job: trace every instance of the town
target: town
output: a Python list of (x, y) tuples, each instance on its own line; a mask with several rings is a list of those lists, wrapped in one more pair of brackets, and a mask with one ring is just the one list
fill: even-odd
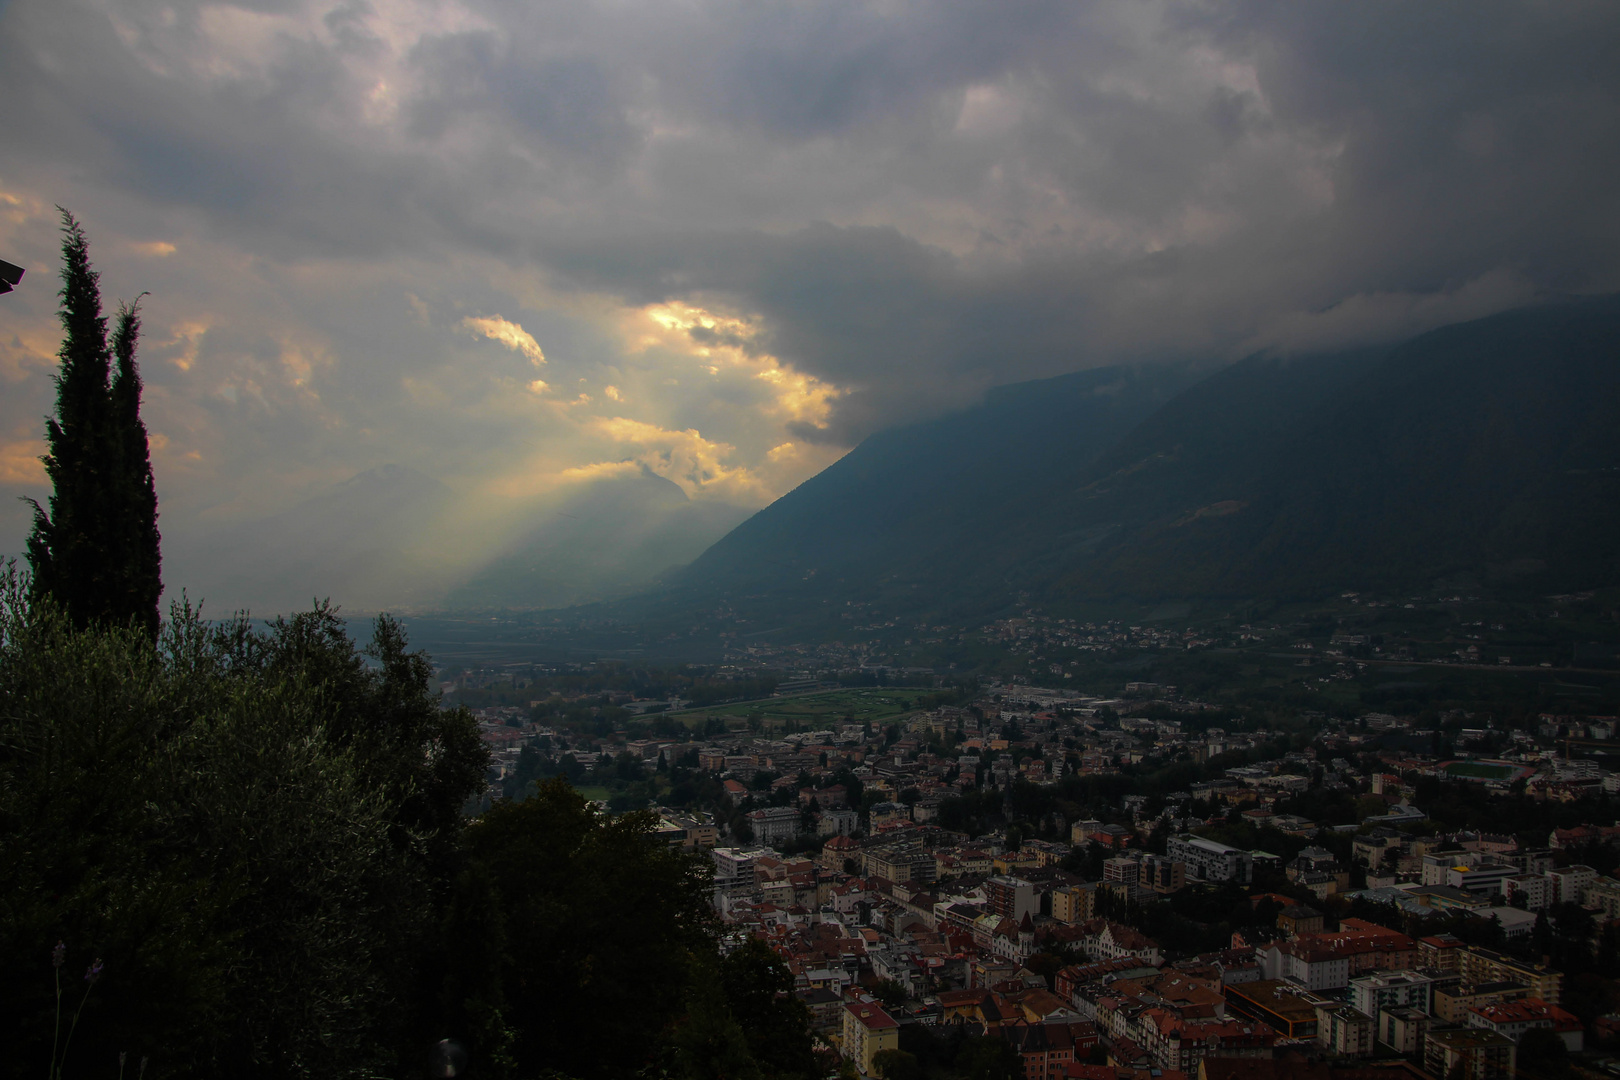
[(0, 1080), (378, 1080), (1620, 1080), (1620, 4), (486, 2), (482, 0), (0, 0), (0, 810)]
[[(1571, 745), (1603, 746), (1617, 728), (1616, 717), (1537, 714), (1531, 731), (1457, 728), (1421, 730), (1412, 718), (1372, 712), (1346, 721), (1312, 713), (1291, 729), (1220, 727), (1166, 684), (1130, 682), (1116, 698), (996, 681), (884, 722), (843, 719), (816, 730), (764, 730), (747, 705), (684, 713), (679, 700), (656, 703), (658, 728), (535, 722), (513, 707), (483, 709), (480, 723), (493, 752), (492, 795), (522, 797), (512, 780), (564, 774), (589, 793), (605, 779), (649, 794), (658, 837), (712, 861), (712, 903), (732, 942), (760, 938), (786, 962), (822, 1042), (860, 1075), (921, 1076), (929, 1062), (948, 1062), (965, 1038), (998, 1040), (1029, 1080), (1255, 1076), (1279, 1063), (1298, 1069), (1378, 1068), (1377, 1076), (1512, 1077), (1525, 1061), (1606, 1063), (1602, 1049), (1620, 1034), (1620, 1000), (1610, 976), (1620, 952), (1620, 828), (1613, 824), (1620, 776)], [(614, 715), (646, 719), (645, 703), (622, 700)]]

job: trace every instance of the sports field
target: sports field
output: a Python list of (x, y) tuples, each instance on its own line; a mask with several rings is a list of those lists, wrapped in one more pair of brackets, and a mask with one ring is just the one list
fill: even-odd
[(1454, 778), (1493, 781), (1511, 781), (1527, 770), (1520, 766), (1505, 762), (1483, 761), (1457, 761), (1448, 763), (1443, 767), (1447, 775)]
[(796, 730), (815, 730), (847, 720), (856, 723), (884, 724), (915, 710), (919, 698), (933, 691), (911, 687), (879, 688), (847, 688), (816, 693), (731, 703), (667, 714), (673, 718), (701, 730), (709, 718), (719, 718), (732, 730), (747, 729), (750, 718), (757, 718), (764, 731), (785, 731), (791, 723)]

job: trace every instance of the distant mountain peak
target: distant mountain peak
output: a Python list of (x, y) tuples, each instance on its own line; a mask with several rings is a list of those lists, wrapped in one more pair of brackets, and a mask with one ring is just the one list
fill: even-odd
[(369, 488), (417, 486), (425, 490), (448, 489), (442, 482), (411, 467), (394, 463), (385, 463), (363, 471), (333, 485), (334, 490), (341, 491)]

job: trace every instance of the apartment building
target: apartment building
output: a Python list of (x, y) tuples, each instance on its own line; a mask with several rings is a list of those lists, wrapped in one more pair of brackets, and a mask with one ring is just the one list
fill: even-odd
[(1009, 876), (997, 876), (989, 879), (986, 884), (987, 905), (994, 914), (1021, 923), (1025, 916), (1039, 914), (1040, 902), (1033, 883), (1023, 879)]
[(1349, 980), (1348, 1002), (1356, 1009), (1372, 1017), (1377, 1017), (1381, 1010), (1400, 1007), (1414, 1007), (1428, 1013), (1430, 1007), (1432, 979), (1415, 971), (1394, 971), (1365, 974)]
[(1516, 1047), (1512, 1040), (1496, 1032), (1478, 1028), (1461, 1028), (1449, 1030), (1429, 1030), (1424, 1041), (1424, 1068), (1435, 1077), (1461, 1076), (1461, 1080), (1510, 1080), (1516, 1073)]
[(870, 1000), (857, 1000), (846, 1003), (844, 1012), (842, 1049), (844, 1056), (854, 1063), (864, 1076), (874, 1073), (874, 1059), (879, 1052), (899, 1049), (899, 1025), (877, 1002)]
[(1528, 987), (1531, 996), (1554, 1005), (1561, 1004), (1562, 974), (1549, 966), (1520, 960), (1492, 950), (1470, 946), (1465, 949), (1461, 959), (1460, 972), (1464, 983), (1516, 982)]
[(1095, 909), (1096, 883), (1085, 883), (1057, 889), (1050, 893), (1053, 918), (1061, 922), (1070, 923), (1079, 923), (1091, 918)]
[(1252, 881), (1252, 858), (1248, 851), (1190, 834), (1170, 838), (1167, 845), (1167, 858), (1185, 864), (1187, 876), (1200, 880), (1215, 882), (1229, 882), (1246, 885)]

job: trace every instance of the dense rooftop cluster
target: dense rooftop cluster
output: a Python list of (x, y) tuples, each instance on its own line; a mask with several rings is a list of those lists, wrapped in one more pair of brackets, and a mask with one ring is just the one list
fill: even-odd
[[(657, 802), (663, 838), (713, 863), (712, 906), (735, 940), (764, 940), (787, 964), (818, 1031), (862, 1072), (882, 1071), (886, 1053), (939, 1058), (944, 1039), (990, 1040), (1020, 1059), (1024, 1076), (1193, 1076), (1237, 1062), (1395, 1060), (1439, 1078), (1464, 1061), (1472, 1075), (1511, 1075), (1522, 1045), (1580, 1052), (1620, 1029), (1592, 982), (1600, 956), (1620, 943), (1620, 834), (1610, 798), (1620, 781), (1599, 758), (1570, 756), (1568, 740), (1611, 737), (1613, 718), (1542, 713), (1528, 730), (1425, 727), (1414, 717), (1372, 712), (1345, 719), (1316, 714), (1289, 736), (1235, 719), (1211, 722), (1207, 705), (1145, 680), (1107, 697), (1002, 682), (884, 725), (844, 720), (810, 731), (686, 730), (662, 738), (572, 733), (492, 710), (482, 718), (503, 782), (524, 755), (598, 779), (610, 771), (648, 778), (655, 790), (709, 795)], [(1430, 814), (1459, 799), (1487, 808), (1533, 807), (1541, 818), (1492, 827), (1450, 828)]]

